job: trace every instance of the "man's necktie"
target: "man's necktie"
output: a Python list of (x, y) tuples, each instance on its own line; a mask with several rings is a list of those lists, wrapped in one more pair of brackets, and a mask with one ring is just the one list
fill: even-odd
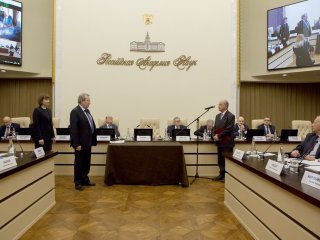
[(93, 134), (94, 130), (93, 122), (92, 118), (88, 109), (84, 109), (86, 110), (84, 111), (88, 119), (92, 132)]

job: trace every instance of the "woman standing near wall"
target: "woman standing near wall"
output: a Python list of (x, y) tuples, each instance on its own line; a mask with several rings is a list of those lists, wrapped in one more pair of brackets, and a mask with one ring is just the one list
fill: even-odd
[(52, 144), (54, 140), (54, 134), (51, 110), (48, 108), (50, 103), (50, 98), (48, 94), (44, 93), (39, 95), (38, 102), (39, 106), (33, 110), (33, 136), (35, 143), (35, 148), (42, 147), (44, 148), (44, 151), (50, 151), (52, 148)]

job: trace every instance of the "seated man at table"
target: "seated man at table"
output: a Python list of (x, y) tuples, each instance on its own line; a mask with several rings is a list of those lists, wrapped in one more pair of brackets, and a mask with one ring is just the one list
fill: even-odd
[(174, 125), (169, 125), (167, 129), (167, 133), (169, 137), (172, 137), (172, 130), (175, 129), (186, 129), (186, 126), (182, 125), (181, 124), (181, 119), (178, 117), (176, 117), (173, 119)]
[(264, 135), (268, 138), (273, 138), (275, 133), (275, 126), (271, 125), (271, 121), (270, 117), (265, 117), (264, 119), (264, 123), (258, 126), (257, 129), (263, 129), (264, 131)]
[(202, 126), (200, 126), (200, 128), (194, 132), (194, 135), (198, 136), (203, 137), (204, 132), (206, 132), (208, 137), (210, 137), (211, 139), (212, 133), (213, 132), (211, 132), (213, 128), (214, 122), (212, 119), (209, 119), (206, 121), (206, 125)]
[(315, 119), (312, 125), (312, 127), (313, 133), (309, 133), (306, 137), (304, 141), (300, 144), (292, 151), (290, 155), (293, 157), (297, 158), (301, 158), (301, 159), (313, 161), (320, 158), (320, 146), (319, 148), (320, 142), (320, 115), (315, 118)]
[(105, 121), (105, 123), (99, 128), (108, 128), (115, 129), (115, 133), (117, 137), (120, 137), (120, 133), (118, 129), (118, 126), (114, 124), (113, 123), (113, 117), (111, 116), (106, 116)]
[(241, 136), (244, 137), (246, 137), (247, 131), (249, 128), (247, 124), (245, 124), (245, 122), (244, 117), (240, 116), (239, 116), (237, 120), (237, 122), (234, 126), (233, 129), (233, 133), (236, 138)]
[(0, 128), (0, 137), (3, 138), (7, 136), (12, 133), (13, 129), (15, 132), (19, 132), (20, 128), (20, 124), (14, 123), (12, 123), (11, 118), (9, 116), (5, 116), (3, 119), (4, 126), (3, 124)]

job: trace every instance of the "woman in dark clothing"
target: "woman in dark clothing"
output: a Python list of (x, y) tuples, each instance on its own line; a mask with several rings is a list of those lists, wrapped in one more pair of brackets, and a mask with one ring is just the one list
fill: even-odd
[(42, 147), (43, 147), (44, 151), (50, 151), (52, 148), (52, 144), (54, 140), (54, 134), (52, 118), (52, 114), (50, 110), (48, 108), (50, 103), (50, 99), (48, 94), (40, 94), (38, 101), (39, 107), (35, 108), (33, 112), (33, 136), (35, 143), (35, 148)]

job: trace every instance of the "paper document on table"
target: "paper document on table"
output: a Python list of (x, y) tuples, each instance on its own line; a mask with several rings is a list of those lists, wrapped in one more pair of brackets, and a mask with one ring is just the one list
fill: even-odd
[(315, 172), (320, 173), (320, 166), (308, 166), (310, 167), (305, 167), (306, 170), (309, 170)]
[(309, 166), (320, 165), (320, 162), (305, 160), (304, 161), (303, 159), (302, 164), (309, 165)]

